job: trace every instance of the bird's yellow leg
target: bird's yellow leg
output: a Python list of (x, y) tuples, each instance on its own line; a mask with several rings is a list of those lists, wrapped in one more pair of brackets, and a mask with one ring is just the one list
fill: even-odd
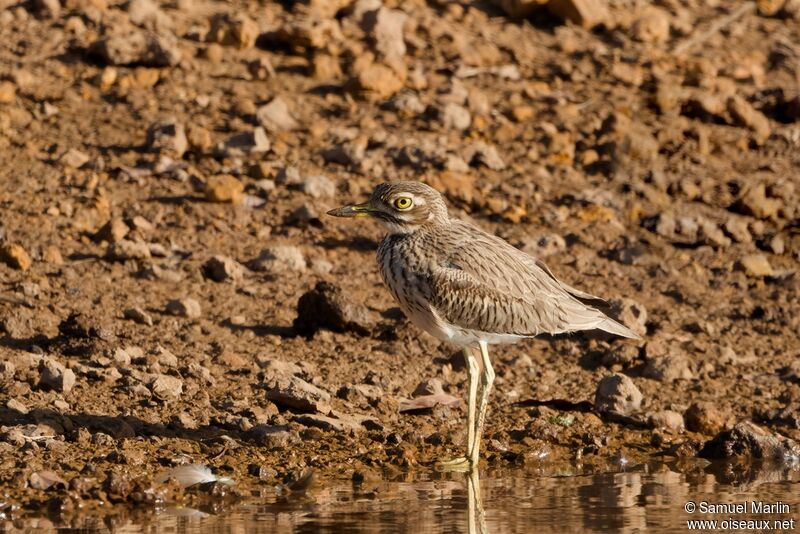
[(478, 406), (476, 428), (472, 447), (468, 449), (470, 457), (470, 461), (473, 466), (477, 466), (480, 454), (480, 442), (490, 393), (495, 378), (495, 374), (488, 353), (488, 344), (484, 341), (480, 341), (479, 344), (483, 368), (481, 376), (481, 390), (480, 401)]
[[(474, 446), (476, 426), (476, 407), (478, 378), (478, 365), (476, 360), (472, 353), (470, 348), (464, 347), (463, 352), (466, 366), (468, 382), (468, 406), (467, 429), (467, 440), (465, 454), (469, 455)], [(467, 470), (471, 468), (471, 457), (465, 456), (461, 456), (450, 460), (438, 462), (436, 467), (442, 470)]]

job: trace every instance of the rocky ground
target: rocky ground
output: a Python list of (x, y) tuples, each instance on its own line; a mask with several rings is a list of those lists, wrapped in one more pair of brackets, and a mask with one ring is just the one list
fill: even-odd
[(363, 478), (398, 470), (430, 469), (436, 458), (456, 455), (463, 444), (465, 371), (458, 351), (419, 332), (403, 317), (380, 282), (373, 254), (382, 234), (376, 225), (331, 219), (324, 212), (347, 201), (363, 201), (376, 184), (391, 179), (421, 179), (445, 192), (452, 214), (466, 218), (542, 259), (568, 283), (609, 299), (608, 311), (645, 336), (641, 343), (582, 335), (538, 339), (495, 349), (496, 388), (487, 423), (485, 464), (494, 467), (539, 466), (560, 462), (605, 470), (610, 463), (660, 458), (796, 455), (800, 429), (800, 295), (796, 275), (800, 253), (800, 2), (586, 0), (538, 2), (319, 0), (296, 2), (104, 0), (0, 0), (0, 240), (0, 517), (45, 505), (62, 515), (91, 504), (184, 498), (178, 483), (157, 484), (159, 473), (184, 464), (202, 464), (235, 481), (239, 491), (262, 484), (304, 487), (308, 475)]

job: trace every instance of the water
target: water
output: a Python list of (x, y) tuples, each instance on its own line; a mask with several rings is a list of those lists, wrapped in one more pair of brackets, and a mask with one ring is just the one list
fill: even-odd
[[(638, 466), (627, 471), (577, 475), (566, 470), (559, 472), (488, 471), (479, 478), (459, 473), (406, 475), (407, 480), (386, 480), (355, 485), (347, 481), (322, 482), (303, 494), (285, 494), (269, 489), (263, 494), (226, 505), (213, 505), (204, 510), (172, 508), (118, 512), (113, 515), (77, 514), (68, 519), (24, 517), (11, 522), (0, 522), (0, 531), (52, 531), (55, 527), (61, 532), (170, 533), (206, 532), (223, 534), (288, 532), (303, 533), (399, 533), (614, 532), (688, 532), (688, 520), (718, 520), (717, 526), (707, 525), (705, 531), (735, 530), (752, 532), (800, 530), (800, 468), (766, 469), (755, 466), (710, 466), (694, 465), (679, 467), (661, 464)], [(744, 503), (745, 513), (737, 510), (707, 513), (701, 511), (702, 503), (730, 506)], [(776, 504), (770, 513), (752, 513), (753, 502)], [(770, 523), (735, 525), (730, 521), (759, 520)], [(685, 511), (691, 501), (696, 508), (693, 514)]]

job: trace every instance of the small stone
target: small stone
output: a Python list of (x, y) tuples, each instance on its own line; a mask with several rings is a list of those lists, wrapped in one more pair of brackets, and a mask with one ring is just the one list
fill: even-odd
[(685, 428), (684, 425), (684, 418), (680, 413), (670, 410), (665, 410), (654, 413), (650, 416), (649, 421), (650, 426), (655, 429), (665, 429), (674, 432), (683, 432)]
[(587, 29), (609, 21), (610, 17), (605, 0), (550, 0), (547, 4), (548, 10), (555, 15), (563, 20), (567, 20)]
[(406, 53), (406, 47), (403, 32), (403, 26), (408, 16), (402, 11), (383, 7), (368, 11), (363, 14), (361, 24), (363, 29), (370, 37), (374, 43), (374, 48), (382, 58), (393, 60), (402, 59)]
[(362, 335), (367, 335), (376, 322), (371, 313), (363, 304), (352, 299), (341, 289), (327, 282), (318, 282), (314, 289), (301, 296), (297, 308), (298, 315), (294, 321), (294, 326), (297, 332), (306, 335), (312, 334), (322, 328), (340, 332), (345, 331), (352, 331)]
[(183, 156), (188, 147), (188, 140), (183, 125), (173, 118), (151, 124), (146, 133), (146, 146), (150, 150), (169, 157), (179, 159)]
[(85, 153), (73, 148), (67, 151), (59, 158), (59, 162), (63, 165), (70, 168), (77, 169), (86, 164), (90, 158)]
[(256, 156), (269, 151), (271, 144), (264, 128), (257, 127), (252, 130), (235, 134), (218, 144), (216, 149), (219, 154), (224, 157), (243, 157)]
[(757, 110), (748, 102), (737, 94), (728, 99), (727, 104), (728, 111), (736, 122), (749, 128), (755, 133), (757, 142), (762, 143), (768, 139), (772, 130), (769, 120), (764, 114)]
[(39, 368), (40, 372), (39, 385), (63, 393), (69, 393), (75, 384), (76, 380), (76, 376), (72, 370), (67, 368), (59, 362), (50, 358), (43, 358), (40, 363)]
[(615, 316), (626, 326), (641, 336), (645, 336), (647, 332), (647, 320), (648, 316), (646, 308), (640, 303), (632, 299), (625, 298), (614, 299), (609, 302)]
[(153, 377), (153, 378), (148, 385), (153, 395), (162, 400), (179, 399), (183, 392), (183, 382), (179, 378), (168, 375), (161, 374)]
[(4, 263), (9, 266), (15, 269), (26, 271), (32, 266), (32, 261), (29, 255), (21, 245), (11, 243), (13, 244), (3, 244), (0, 248), (0, 262)]
[(334, 196), (336, 192), (336, 183), (325, 175), (313, 175), (306, 178), (301, 185), (303, 192), (315, 199), (323, 198), (330, 198)]
[(213, 145), (213, 140), (209, 131), (205, 128), (195, 125), (189, 125), (187, 138), (189, 145), (193, 151), (200, 153), (206, 153)]
[(257, 425), (248, 431), (248, 435), (259, 445), (271, 448), (277, 448), (284, 449), (289, 446), (300, 441), (300, 437), (296, 431), (290, 431), (288, 426), (284, 425)]
[(766, 246), (768, 250), (774, 254), (779, 255), (784, 254), (786, 249), (784, 239), (780, 234), (776, 234), (767, 241)]
[(642, 42), (658, 44), (666, 42), (669, 37), (670, 29), (669, 18), (669, 14), (662, 9), (651, 7), (646, 9), (642, 15), (634, 22), (633, 29), (633, 35), (635, 39)]
[(256, 117), (260, 125), (269, 132), (274, 133), (298, 129), (299, 125), (292, 115), (288, 105), (285, 100), (280, 97), (275, 97), (269, 103), (259, 108), (256, 113)]
[(465, 107), (451, 102), (451, 103), (446, 104), (441, 112), (441, 117), (440, 119), (444, 127), (448, 129), (465, 130), (470, 126), (472, 120), (470, 113)]
[(293, 271), (305, 271), (307, 266), (306, 261), (300, 249), (294, 246), (284, 246), (278, 245), (262, 250), (258, 257), (248, 263), (249, 268), (255, 271), (262, 271), (277, 274)]
[(709, 402), (694, 402), (686, 411), (684, 415), (687, 430), (707, 435), (714, 435), (720, 432), (725, 428), (727, 420), (727, 415), (717, 407), (715, 403)]
[(312, 64), (314, 78), (319, 81), (327, 81), (341, 78), (343, 73), (338, 58), (328, 54), (318, 53), (313, 56), (313, 66)]
[(251, 76), (255, 80), (265, 80), (276, 77), (275, 71), (271, 63), (267, 57), (260, 57), (247, 62), (247, 69)]
[(444, 393), (443, 386), (441, 380), (436, 378), (432, 378), (423, 381), (418, 384), (413, 393), (413, 396), (436, 395)]
[(757, 0), (756, 4), (757, 4), (759, 14), (763, 16), (775, 16), (784, 6), (787, 3), (786, 0)]
[(535, 109), (531, 106), (524, 105), (522, 106), (516, 106), (511, 109), (511, 116), (516, 122), (521, 123), (526, 122), (532, 119), (535, 114)]
[(107, 37), (93, 43), (89, 48), (89, 53), (112, 65), (139, 65), (147, 67), (166, 67), (175, 66), (182, 60), (182, 54), (177, 44), (177, 38), (171, 33), (158, 34), (142, 30)]
[(16, 98), (16, 86), (13, 82), (9, 81), (0, 81), (0, 104), (10, 104), (14, 102)]
[(203, 266), (203, 272), (205, 277), (217, 282), (238, 282), (243, 278), (244, 270), (241, 264), (229, 257), (217, 255), (209, 259)]
[(352, 434), (366, 430), (356, 417), (339, 414), (335, 417), (318, 414), (306, 414), (292, 418), (297, 422), (306, 426), (320, 428), (327, 431), (344, 432)]
[(404, 84), (404, 80), (392, 69), (385, 65), (376, 63), (364, 68), (358, 75), (356, 79), (358, 89), (367, 93), (373, 95), (379, 99), (386, 99), (401, 90)]
[(495, 146), (486, 143), (482, 141), (476, 141), (467, 148), (464, 159), (472, 166), (483, 165), (492, 170), (498, 171), (506, 169), (506, 165), (500, 156)]
[(210, 177), (205, 184), (205, 193), (206, 199), (212, 202), (237, 204), (241, 204), (244, 200), (244, 184), (234, 176), (225, 174)]
[(201, 308), (199, 302), (192, 298), (184, 298), (180, 299), (176, 299), (169, 301), (166, 307), (166, 311), (168, 314), (190, 318), (199, 318), (201, 315)]
[(753, 240), (749, 230), (747, 221), (741, 218), (736, 218), (732, 217), (725, 221), (723, 227), (724, 231), (733, 238), (736, 242), (743, 243), (749, 243)]
[(133, 259), (146, 259), (151, 258), (151, 253), (150, 248), (147, 243), (138, 240), (136, 241), (121, 239), (122, 240), (110, 243), (106, 251), (105, 257), (112, 261), (125, 261)]
[(138, 324), (142, 324), (148, 326), (153, 326), (153, 319), (147, 312), (140, 308), (135, 307), (124, 310), (123, 315), (125, 319), (131, 320)]
[(46, 247), (43, 252), (43, 261), (44, 261), (53, 265), (63, 265), (64, 261), (60, 251), (57, 247), (51, 245)]
[(698, 456), (709, 459), (723, 459), (742, 458), (759, 459), (776, 462), (780, 464), (791, 462), (793, 458), (800, 457), (800, 444), (790, 438), (773, 434), (749, 421), (744, 421), (736, 424), (731, 430), (721, 432), (703, 446)]
[(749, 276), (755, 278), (769, 277), (774, 275), (774, 271), (767, 257), (762, 254), (749, 254), (738, 261), (737, 266)]
[(686, 357), (680, 354), (671, 354), (669, 355), (661, 356), (648, 359), (642, 372), (642, 376), (663, 382), (671, 382), (682, 379), (688, 380), (694, 377), (689, 367)]
[(118, 217), (114, 217), (102, 227), (100, 229), (94, 236), (95, 240), (100, 241), (105, 241), (111, 243), (123, 240), (128, 234), (130, 229), (123, 219)]
[(747, 189), (746, 191), (734, 206), (738, 211), (747, 215), (751, 215), (760, 219), (768, 219), (776, 217), (779, 209), (781, 208), (781, 203), (779, 199), (766, 197), (766, 189), (764, 183), (760, 183)]
[(330, 411), (330, 394), (294, 375), (276, 376), (266, 395), (267, 399), (278, 405), (303, 411), (327, 413)]
[(628, 416), (636, 412), (640, 409), (643, 397), (640, 391), (629, 377), (619, 373), (613, 375), (604, 377), (599, 383), (596, 391), (594, 404), (595, 410), (601, 413), (607, 413)]
[(241, 49), (253, 48), (260, 32), (258, 24), (244, 14), (238, 14), (234, 15), (227, 13), (223, 13), (212, 16), (210, 23), (210, 29), (207, 35), (207, 41), (235, 47)]
[(153, 0), (131, 0), (128, 4), (127, 8), (129, 20), (136, 25), (150, 30), (159, 31), (168, 31), (173, 27), (172, 19), (164, 12), (159, 7)]

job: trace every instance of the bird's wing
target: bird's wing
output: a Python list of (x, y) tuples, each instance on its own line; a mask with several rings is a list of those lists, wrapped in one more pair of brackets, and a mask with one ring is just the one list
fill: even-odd
[(629, 337), (638, 337), (634, 333), (610, 319), (600, 311), (581, 302), (578, 298), (593, 299), (597, 298), (559, 282), (544, 264), (498, 238), (460, 221), (453, 228), (456, 237), (453, 246), (446, 246), (438, 264), (431, 271), (428, 290), (437, 313), (445, 320), (460, 327), (489, 332), (531, 336), (543, 333), (559, 333), (598, 328)]

